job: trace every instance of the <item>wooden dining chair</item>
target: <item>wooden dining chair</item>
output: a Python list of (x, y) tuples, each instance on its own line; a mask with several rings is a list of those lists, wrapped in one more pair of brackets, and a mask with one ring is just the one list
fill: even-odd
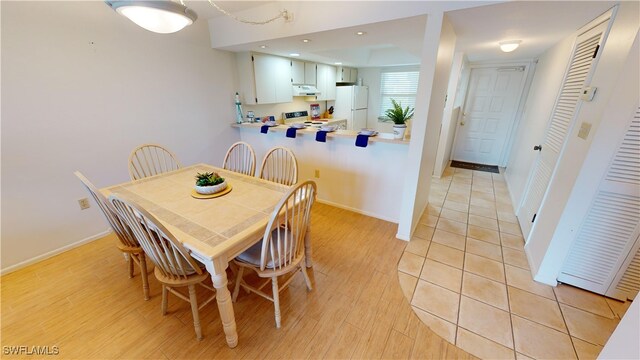
[(133, 150), (129, 157), (129, 173), (132, 181), (171, 171), (176, 170), (182, 167), (176, 156), (170, 151), (160, 145), (154, 144), (143, 144)]
[(296, 183), (298, 175), (297, 170), (297, 161), (294, 154), (290, 149), (283, 147), (274, 147), (268, 151), (263, 160), (261, 165), (259, 177), (271, 181), (287, 185), (292, 185)]
[[(199, 316), (199, 310), (216, 298), (215, 289), (202, 283), (209, 278), (209, 274), (203, 270), (202, 265), (192, 258), (188, 250), (152, 215), (142, 208), (133, 203), (118, 197), (113, 193), (108, 199), (124, 221), (130, 228), (146, 254), (156, 265), (154, 273), (157, 279), (162, 285), (162, 303), (161, 308), (163, 316), (167, 313), (168, 299), (168, 292), (172, 293), (181, 299), (190, 302), (197, 340), (203, 339)], [(213, 295), (198, 306), (195, 287), (196, 284), (213, 291)], [(188, 287), (188, 296), (174, 288)]]
[(236, 142), (230, 147), (225, 156), (223, 163), (223, 168), (235, 172), (251, 176), (254, 176), (255, 171), (256, 159), (255, 152), (249, 144), (245, 142)]
[(78, 170), (73, 173), (79, 178), (98, 205), (119, 240), (118, 245), (119, 250), (125, 254), (128, 264), (129, 279), (134, 277), (134, 262), (140, 269), (143, 286), (144, 299), (149, 301), (149, 288), (145, 254), (143, 250), (128, 226), (122, 221), (117, 212), (97, 188)]
[[(290, 189), (276, 206), (270, 218), (262, 239), (257, 243), (235, 258), (234, 262), (239, 268), (232, 299), (235, 303), (241, 286), (249, 292), (253, 292), (273, 302), (274, 306), (276, 327), (280, 329), (281, 323), (279, 300), (279, 292), (286, 288), (295, 276), (289, 277), (281, 287), (278, 283), (278, 277), (299, 270), (303, 274), (308, 290), (312, 291), (312, 285), (306, 270), (304, 241), (310, 219), (312, 206), (315, 200), (317, 189), (314, 181), (306, 181)], [(257, 287), (250, 286), (242, 278), (245, 269), (249, 269), (257, 273), (259, 277), (268, 279)], [(262, 290), (270, 281), (272, 285), (272, 296)]]

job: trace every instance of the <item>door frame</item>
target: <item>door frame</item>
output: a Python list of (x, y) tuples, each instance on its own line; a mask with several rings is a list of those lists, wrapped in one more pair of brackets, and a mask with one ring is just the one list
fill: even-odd
[(523, 76), (518, 93), (518, 98), (516, 101), (516, 110), (511, 120), (503, 148), (500, 156), (499, 167), (505, 167), (507, 163), (511, 150), (516, 131), (521, 120), (525, 102), (526, 102), (525, 89), (527, 89), (526, 94), (528, 96), (528, 89), (531, 83), (530, 74), (531, 65), (533, 64), (533, 60), (523, 60), (521, 61), (501, 62), (469, 63), (470, 74), (468, 79), (464, 102), (456, 120), (456, 125), (454, 138), (449, 161), (453, 160), (454, 150), (458, 144), (459, 138), (459, 124), (468, 104), (471, 78), (474, 69), (481, 69), (517, 67), (524, 67)]

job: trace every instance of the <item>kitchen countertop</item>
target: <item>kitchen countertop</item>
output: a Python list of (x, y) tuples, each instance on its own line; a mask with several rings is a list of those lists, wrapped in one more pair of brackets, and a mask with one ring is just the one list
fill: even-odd
[[(409, 144), (409, 140), (399, 140), (393, 139), (393, 134), (389, 133), (380, 133), (376, 136), (369, 137), (369, 142), (380, 142), (398, 144)], [(327, 139), (334, 138), (351, 138), (355, 139), (359, 132), (355, 130), (337, 130), (333, 132), (327, 133)], [(298, 130), (297, 135), (307, 136), (312, 137), (314, 141), (317, 129), (312, 127), (306, 127), (308, 128)], [(230, 126), (237, 128), (255, 128), (257, 133), (258, 132), (263, 123), (249, 123), (237, 124), (235, 123)], [(274, 132), (286, 132), (290, 124), (280, 124), (277, 126), (269, 128), (269, 133)], [(332, 121), (338, 121), (341, 119), (336, 119)]]

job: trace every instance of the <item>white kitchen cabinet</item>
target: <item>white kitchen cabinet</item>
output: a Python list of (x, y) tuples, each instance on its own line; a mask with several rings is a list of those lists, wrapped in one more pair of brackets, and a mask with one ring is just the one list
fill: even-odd
[(304, 84), (309, 85), (316, 85), (317, 83), (317, 64), (315, 63), (305, 62), (304, 65)]
[(308, 84), (305, 79), (306, 79), (306, 63), (302, 61), (291, 60), (291, 72), (292, 84), (297, 85)]
[(320, 92), (320, 95), (315, 98), (320, 101), (335, 100), (336, 96), (336, 67), (324, 64), (317, 64), (317, 84), (316, 86)]
[(357, 80), (357, 70), (356, 68), (352, 68), (340, 66), (336, 68), (336, 82), (355, 83)]
[(257, 104), (282, 103), (292, 102), (293, 98), (292, 91), (292, 86), (291, 60), (286, 58), (262, 54), (244, 52), (236, 54), (240, 84), (240, 94), (244, 104), (252, 105)]

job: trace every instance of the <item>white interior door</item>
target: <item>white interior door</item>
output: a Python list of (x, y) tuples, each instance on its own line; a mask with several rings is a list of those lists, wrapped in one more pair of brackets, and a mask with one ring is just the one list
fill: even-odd
[(510, 68), (476, 68), (471, 70), (470, 84), (462, 119), (458, 124), (456, 142), (452, 158), (455, 160), (480, 164), (499, 165), (515, 115), (520, 98), (524, 71), (524, 67), (512, 67)]
[(535, 218), (542, 202), (561, 152), (564, 146), (567, 136), (571, 131), (581, 104), (580, 95), (585, 84), (590, 79), (598, 59), (600, 45), (604, 40), (604, 36), (608, 26), (608, 19), (603, 22), (587, 30), (577, 37), (569, 65), (558, 97), (549, 121), (543, 142), (532, 150), (540, 152), (534, 165), (521, 208), (518, 212), (518, 219), (525, 238), (527, 238), (532, 229)]

